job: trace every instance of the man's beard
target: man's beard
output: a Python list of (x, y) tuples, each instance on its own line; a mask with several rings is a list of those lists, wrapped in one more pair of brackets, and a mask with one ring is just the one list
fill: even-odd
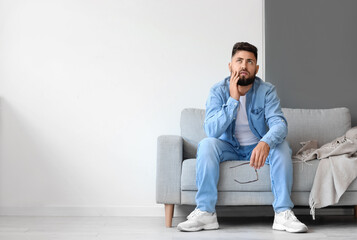
[(249, 78), (247, 78), (244, 76), (240, 77), (238, 81), (238, 85), (243, 86), (247, 86), (253, 83), (255, 79), (255, 75)]

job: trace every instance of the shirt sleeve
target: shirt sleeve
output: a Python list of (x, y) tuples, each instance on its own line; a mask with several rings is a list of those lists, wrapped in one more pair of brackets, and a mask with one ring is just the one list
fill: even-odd
[(265, 116), (266, 120), (269, 130), (263, 137), (260, 141), (266, 142), (271, 148), (275, 148), (279, 144), (283, 142), (287, 135), (288, 131), (288, 127), (286, 119), (283, 114), (280, 104), (280, 100), (278, 97), (275, 87), (273, 86), (267, 94), (265, 101)]
[(236, 118), (239, 102), (231, 97), (225, 102), (223, 93), (220, 93), (219, 89), (211, 89), (209, 96), (206, 103), (206, 112), (204, 124), (204, 129), (208, 137), (213, 137), (217, 138), (221, 136), (225, 132), (229, 126)]

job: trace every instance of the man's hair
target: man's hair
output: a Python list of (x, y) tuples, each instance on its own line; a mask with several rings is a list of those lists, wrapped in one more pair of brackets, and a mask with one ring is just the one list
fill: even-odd
[(258, 51), (256, 47), (253, 45), (247, 42), (236, 42), (238, 43), (234, 44), (232, 51), (232, 57), (234, 56), (236, 52), (241, 50), (248, 51), (253, 53), (257, 61), (257, 51)]

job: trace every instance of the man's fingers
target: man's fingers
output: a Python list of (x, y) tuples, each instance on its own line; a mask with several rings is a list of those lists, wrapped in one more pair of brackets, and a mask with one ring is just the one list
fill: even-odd
[(254, 155), (256, 155), (254, 149), (251, 155), (250, 162), (250, 166), (253, 167), (254, 167), (255, 161), (256, 156)]
[(262, 155), (260, 159), (258, 169), (260, 169), (264, 164), (264, 157), (266, 156)]
[(264, 156), (263, 154), (260, 154), (259, 159), (259, 164), (258, 168), (260, 168), (262, 165), (262, 163)]
[(260, 164), (260, 160), (262, 157), (259, 151), (257, 151), (253, 150), (250, 161), (250, 166), (253, 167), (255, 168), (253, 169), (255, 169), (259, 168)]
[(234, 83), (237, 83), (239, 78), (238, 77), (238, 72), (236, 71), (234, 71), (233, 78)]
[(256, 169), (260, 169), (263, 165), (264, 167), (266, 157), (265, 157), (264, 153), (263, 155), (260, 151), (255, 151), (253, 150), (250, 161), (250, 166), (255, 168)]
[(231, 84), (235, 84), (236, 78), (236, 73), (234, 70), (231, 74), (230, 84), (231, 82)]
[(260, 160), (259, 163), (259, 169), (264, 166), (265, 162), (265, 161), (267, 157), (266, 155), (262, 155)]
[(259, 152), (256, 154), (255, 166), (254, 164), (255, 169), (258, 169), (260, 165), (260, 162), (262, 158), (262, 156), (261, 152), (257, 151)]
[(239, 75), (237, 71), (236, 73), (236, 83), (237, 83), (239, 79)]

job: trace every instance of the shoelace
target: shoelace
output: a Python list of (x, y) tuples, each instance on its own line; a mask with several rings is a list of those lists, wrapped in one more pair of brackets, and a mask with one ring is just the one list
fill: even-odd
[(196, 209), (188, 215), (187, 219), (189, 219), (199, 215), (203, 212), (198, 209)]
[(296, 217), (292, 211), (290, 210), (285, 212), (284, 213), (284, 217), (289, 220), (290, 219), (294, 221), (298, 221)]

